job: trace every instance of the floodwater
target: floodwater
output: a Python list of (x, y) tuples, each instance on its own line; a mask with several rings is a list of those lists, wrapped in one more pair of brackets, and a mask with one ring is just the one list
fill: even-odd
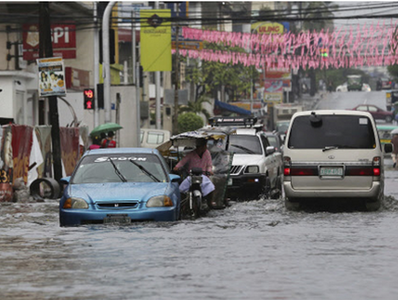
[(238, 202), (223, 210), (212, 211), (205, 217), (195, 220), (186, 220), (174, 223), (141, 223), (128, 226), (85, 226), (73, 228), (59, 228), (57, 200), (49, 200), (39, 203), (24, 203), (0, 204), (0, 230), (0, 299), (301, 299), (384, 299), (398, 299), (398, 202), (395, 198), (398, 193), (398, 171), (389, 169), (386, 173), (386, 196), (383, 207), (379, 211), (370, 213), (351, 209), (335, 211), (331, 208), (296, 212), (286, 212), (282, 200), (261, 199), (248, 202)]

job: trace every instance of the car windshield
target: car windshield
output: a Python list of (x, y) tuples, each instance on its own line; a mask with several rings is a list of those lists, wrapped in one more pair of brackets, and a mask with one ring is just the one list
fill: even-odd
[(334, 149), (338, 148), (353, 149), (371, 149), (376, 147), (375, 135), (373, 129), (372, 124), (369, 118), (363, 116), (341, 115), (318, 115), (318, 122), (310, 122), (310, 116), (300, 116), (294, 119), (291, 130), (288, 143), (288, 148), (297, 149)]
[(361, 77), (356, 77), (356, 76), (354, 77), (348, 77), (348, 84), (360, 84), (361, 80)]
[(229, 151), (234, 153), (237, 154), (262, 154), (262, 150), (259, 138), (257, 136), (253, 135), (232, 135), (230, 136), (229, 145)]
[[(114, 154), (110, 155), (102, 154), (90, 155), (83, 158), (72, 178), (71, 183), (75, 184), (90, 183), (123, 182), (156, 182), (158, 180), (162, 182), (168, 181), (168, 177), (159, 159), (156, 155), (146, 154)], [(152, 177), (140, 168), (140, 166), (153, 175)]]

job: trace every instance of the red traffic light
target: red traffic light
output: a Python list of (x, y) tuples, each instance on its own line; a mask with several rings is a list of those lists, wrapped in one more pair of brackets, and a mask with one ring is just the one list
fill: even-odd
[(85, 97), (90, 98), (88, 99), (93, 99), (94, 97), (94, 91), (91, 89), (85, 89), (84, 92)]
[(84, 109), (94, 109), (94, 89), (84, 89)]

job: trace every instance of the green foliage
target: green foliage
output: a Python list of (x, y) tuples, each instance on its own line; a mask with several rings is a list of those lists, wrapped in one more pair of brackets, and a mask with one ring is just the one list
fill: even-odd
[(325, 32), (328, 28), (330, 33), (334, 29), (333, 20), (324, 18), (329, 18), (334, 16), (333, 11), (340, 7), (332, 2), (308, 2), (306, 3), (302, 3), (307, 5), (303, 6), (303, 14), (304, 18), (317, 18), (316, 22), (312, 20), (308, 21), (304, 21), (303, 25), (303, 29), (313, 31), (314, 29), (317, 33), (323, 29)]
[(187, 113), (180, 114), (178, 117), (178, 125), (179, 133), (196, 130), (202, 127), (203, 127), (203, 119), (199, 116), (192, 112), (185, 112)]
[(387, 69), (389, 73), (394, 79), (395, 80), (397, 80), (398, 78), (398, 65), (396, 64), (392, 65), (391, 65), (387, 67)]
[[(196, 85), (202, 87), (202, 95), (213, 95), (221, 86), (225, 86), (225, 90), (231, 99), (238, 100), (240, 95), (250, 95), (250, 82), (251, 78), (254, 80), (258, 78), (258, 72), (255, 67), (245, 67), (241, 64), (234, 65), (216, 62), (202, 61), (201, 66), (196, 62), (194, 66), (190, 68), (189, 72), (187, 72), (186, 78), (188, 82), (192, 82)], [(237, 52), (245, 52), (244, 49), (237, 47), (230, 47), (218, 44), (204, 43), (204, 48), (215, 50)]]
[(189, 101), (187, 106), (180, 106), (179, 111), (180, 113), (187, 112), (192, 112), (198, 115), (198, 114), (203, 113), (206, 117), (208, 119), (210, 118), (210, 114), (207, 110), (203, 108), (203, 103), (207, 103), (211, 104), (211, 102), (203, 95), (196, 101)]

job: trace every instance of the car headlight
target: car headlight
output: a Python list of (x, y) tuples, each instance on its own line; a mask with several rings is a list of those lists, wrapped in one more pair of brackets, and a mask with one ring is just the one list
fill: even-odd
[(247, 166), (245, 172), (246, 173), (253, 173), (251, 174), (255, 173), (259, 173), (259, 167), (257, 166)]
[(173, 203), (169, 196), (164, 195), (160, 195), (162, 196), (157, 196), (150, 198), (147, 202), (146, 206), (149, 207), (158, 207), (173, 206)]
[(72, 198), (68, 198), (64, 203), (63, 208), (66, 209), (88, 209), (88, 203), (84, 200), (80, 198), (70, 197)]

